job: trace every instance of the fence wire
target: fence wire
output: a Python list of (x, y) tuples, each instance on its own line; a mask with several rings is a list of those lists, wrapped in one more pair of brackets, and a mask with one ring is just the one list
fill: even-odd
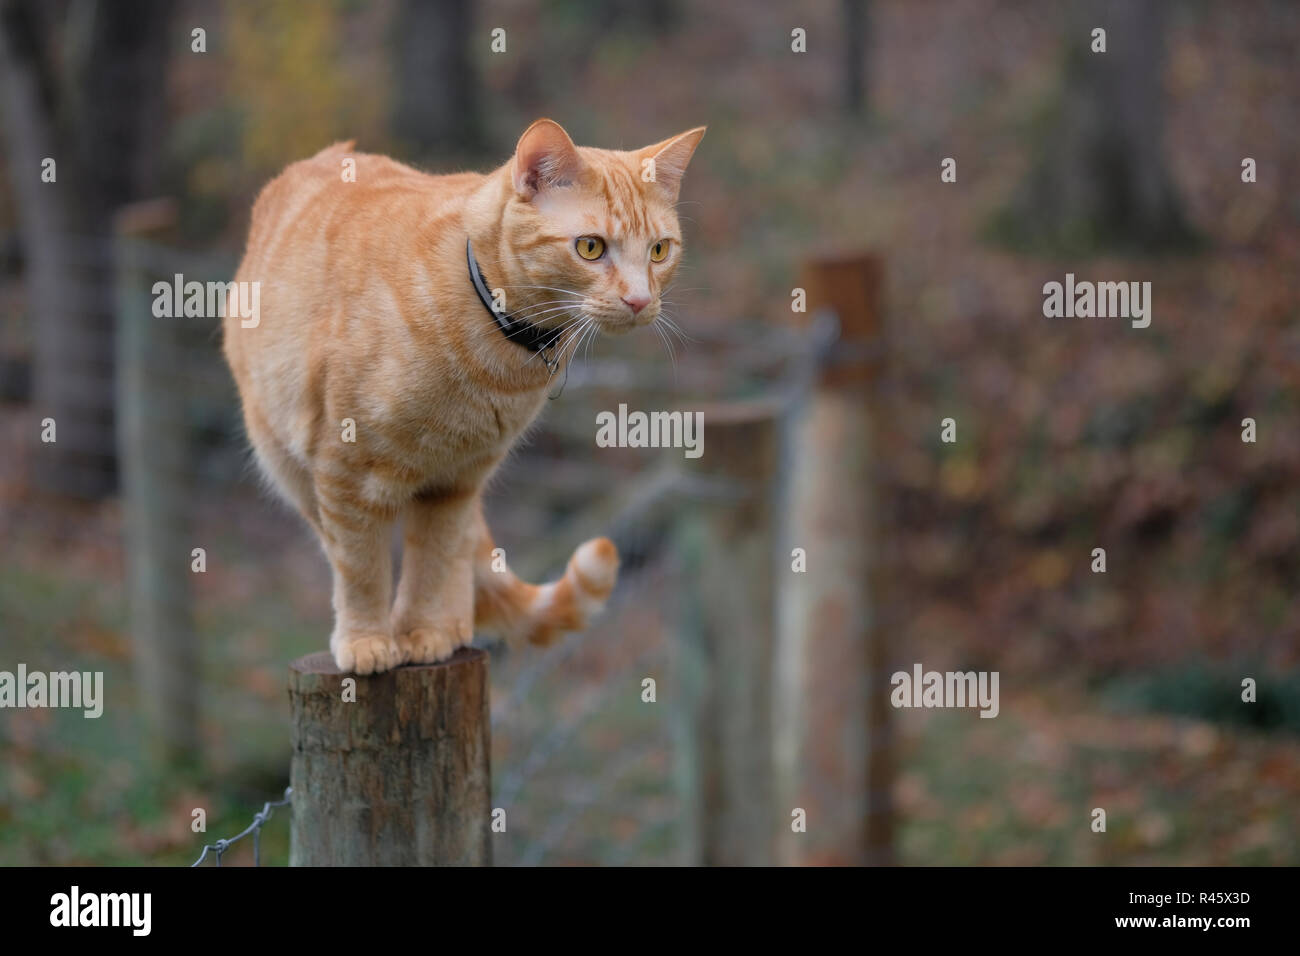
[(223, 854), (233, 845), (252, 833), (253, 839), (254, 866), (260, 866), (260, 831), (271, 818), (275, 808), (282, 807), (291, 804), (292, 788), (286, 787), (282, 800), (266, 802), (261, 810), (255, 815), (252, 823), (243, 831), (232, 838), (217, 841), (213, 844), (205, 845), (199, 857), (190, 867), (194, 868), (202, 864), (210, 852), (214, 854), (215, 866), (220, 867)]

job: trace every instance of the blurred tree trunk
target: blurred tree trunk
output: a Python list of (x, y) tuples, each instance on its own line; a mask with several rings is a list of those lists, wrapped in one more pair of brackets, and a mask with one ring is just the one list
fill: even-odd
[[(6, 123), (5, 147), (20, 219), (27, 288), (27, 305), (34, 332), (33, 399), (38, 417), (55, 419), (57, 441), (46, 445), (36, 432), (35, 479), (42, 490), (81, 497), (99, 497), (116, 488), (113, 426), (113, 296), (110, 241), (115, 208), (158, 188), (169, 11), (167, 0), (129, 0), (111, 5), (77, 0), (62, 3), (33, 0), (0, 0), (0, 103)], [(42, 182), (42, 160), (55, 159), (56, 181)]]
[(849, 115), (858, 116), (863, 113), (866, 102), (866, 51), (869, 41), (869, 5), (867, 0), (841, 0), (845, 48), (844, 59), (844, 108)]
[[(397, 53), (394, 132), (401, 141), (421, 153), (472, 154), (482, 146), (482, 126), (479, 113), (479, 85), (470, 48), (473, 19), (471, 0), (398, 0), (393, 26)], [(480, 39), (485, 45), (491, 39), (486, 29)], [(507, 36), (507, 42), (520, 43), (523, 38)]]
[[(1166, 9), (1165, 0), (1074, 0), (1067, 6), (1063, 89), (1059, 103), (1039, 133), (1034, 164), (1023, 188), (1013, 200), (1006, 223), (1013, 237), (1028, 244), (1069, 251), (1115, 246), (1151, 250), (1185, 245), (1192, 239), (1162, 155), (1163, 102), (1161, 89)], [(1094, 27), (1106, 30), (1106, 52), (1092, 52)]]
[(660, 36), (666, 36), (678, 27), (681, 17), (681, 11), (676, 0), (643, 0), (639, 8), (643, 11), (647, 21), (653, 31)]

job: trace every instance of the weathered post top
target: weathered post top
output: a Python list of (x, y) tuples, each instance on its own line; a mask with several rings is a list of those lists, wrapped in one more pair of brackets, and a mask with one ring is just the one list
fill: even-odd
[(490, 865), (490, 725), (486, 651), (464, 647), (443, 663), (403, 666), (385, 673), (363, 677), (340, 672), (327, 652), (308, 655), (290, 664), (289, 689), (293, 722), (291, 780), (293, 790), (290, 865)]

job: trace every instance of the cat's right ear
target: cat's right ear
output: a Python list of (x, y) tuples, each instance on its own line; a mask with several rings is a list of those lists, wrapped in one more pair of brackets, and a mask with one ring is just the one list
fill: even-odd
[(518, 143), (512, 163), (512, 176), (515, 192), (523, 199), (530, 200), (546, 189), (564, 187), (577, 182), (583, 169), (583, 163), (572, 140), (560, 125), (549, 119), (539, 119), (524, 132)]

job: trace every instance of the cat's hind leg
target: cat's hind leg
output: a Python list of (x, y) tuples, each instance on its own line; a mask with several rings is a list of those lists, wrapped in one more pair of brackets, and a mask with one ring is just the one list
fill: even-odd
[(245, 416), (248, 435), (260, 473), (266, 487), (295, 508), (319, 534), (320, 522), (312, 475), (308, 468), (295, 459), (286, 447), (275, 436), (270, 427), (252, 407), (246, 407)]

